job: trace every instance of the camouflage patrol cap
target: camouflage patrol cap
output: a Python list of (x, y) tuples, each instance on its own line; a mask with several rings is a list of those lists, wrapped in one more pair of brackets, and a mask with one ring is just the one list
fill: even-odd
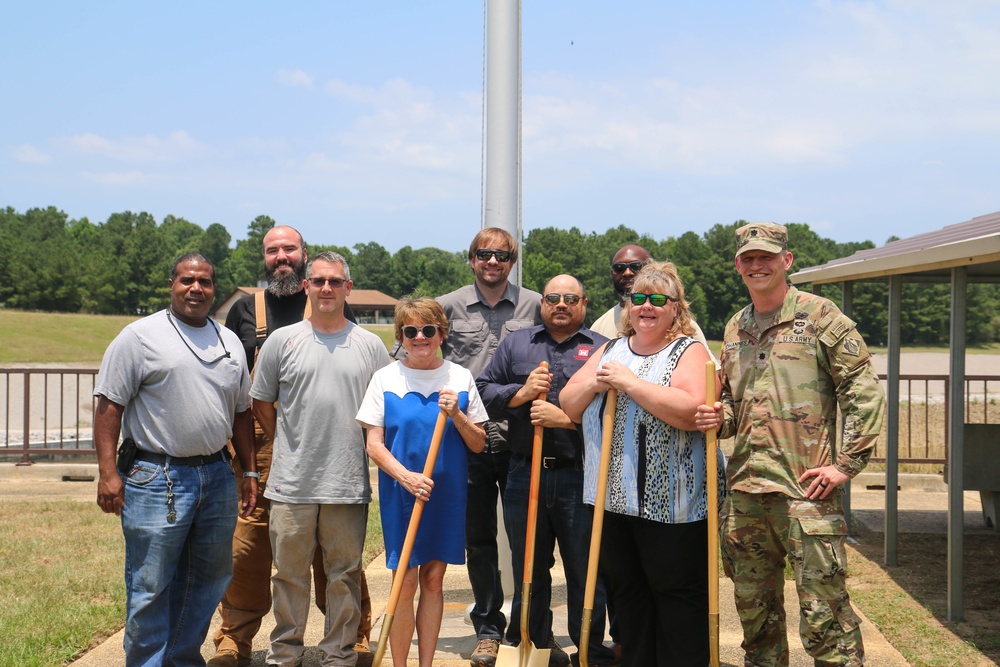
[(749, 250), (761, 250), (772, 253), (778, 253), (787, 249), (787, 229), (782, 225), (771, 222), (756, 222), (747, 224), (736, 230), (737, 240), (737, 248), (736, 257)]

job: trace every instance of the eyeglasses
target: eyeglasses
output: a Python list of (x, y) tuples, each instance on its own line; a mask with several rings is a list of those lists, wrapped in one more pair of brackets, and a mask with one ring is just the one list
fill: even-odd
[(347, 281), (345, 279), (337, 278), (329, 278), (315, 277), (308, 280), (315, 288), (322, 289), (327, 284), (329, 284), (331, 288), (336, 289), (342, 288)]
[(579, 295), (571, 293), (564, 294), (550, 293), (543, 296), (545, 301), (552, 305), (557, 305), (563, 300), (568, 306), (576, 305), (583, 298)]
[(616, 262), (611, 265), (612, 271), (617, 274), (623, 274), (627, 268), (629, 270), (633, 273), (638, 273), (646, 264), (646, 262), (636, 261), (631, 262)]
[(632, 305), (639, 306), (646, 304), (647, 298), (652, 306), (661, 307), (665, 305), (669, 301), (676, 301), (678, 300), (664, 294), (631, 293), (630, 297)]
[(492, 256), (500, 263), (507, 263), (511, 258), (512, 252), (504, 250), (483, 249), (479, 249), (474, 252), (476, 258), (481, 261), (488, 261)]
[(437, 325), (428, 324), (418, 328), (417, 326), (410, 325), (402, 327), (403, 336), (408, 339), (416, 339), (418, 332), (422, 333), (423, 337), (429, 339), (433, 337), (438, 332), (439, 328)]

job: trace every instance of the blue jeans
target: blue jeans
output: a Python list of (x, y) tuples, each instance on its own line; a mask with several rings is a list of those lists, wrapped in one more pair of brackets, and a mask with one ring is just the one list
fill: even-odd
[(499, 570), (497, 539), (498, 522), (496, 512), (498, 492), (503, 498), (507, 481), (507, 470), (511, 455), (508, 451), (495, 453), (485, 452), (477, 454), (468, 451), (468, 473), (466, 527), (466, 547), (467, 569), (475, 602), (470, 616), (478, 639), (501, 640), (507, 623), (501, 610), (504, 599)]
[[(127, 664), (131, 667), (143, 665), (181, 667), (206, 665), (201, 650), (214, 612), (226, 589), (232, 574), (232, 542), (238, 507), (235, 479), (229, 463), (224, 461), (198, 466), (162, 466), (144, 461), (137, 461), (125, 477), (125, 503), (120, 513), (126, 549), (125, 576), (127, 596), (127, 613), (124, 643)], [(168, 478), (172, 487), (175, 522), (168, 521)]]
[[(547, 646), (552, 630), (551, 593), (551, 568), (554, 564), (554, 551), (557, 541), (566, 579), (568, 619), (568, 634), (575, 645), (579, 647), (584, 591), (586, 581), (593, 516), (592, 508), (583, 502), (583, 471), (570, 465), (555, 469), (541, 469), (539, 501), (529, 618), (529, 635), (533, 644), (540, 647)], [(521, 590), (523, 581), (530, 479), (530, 460), (516, 457), (511, 460), (504, 503), (504, 518), (510, 539), (515, 582), (515, 589), (506, 639), (513, 644), (520, 644)], [(588, 656), (593, 665), (609, 662), (614, 653), (602, 643), (605, 633), (605, 591), (598, 577), (591, 626), (591, 635)]]

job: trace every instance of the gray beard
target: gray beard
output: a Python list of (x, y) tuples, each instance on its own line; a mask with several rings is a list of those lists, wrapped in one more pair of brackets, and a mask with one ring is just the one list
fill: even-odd
[(302, 288), (302, 278), (297, 270), (296, 272), (276, 275), (271, 277), (268, 284), (267, 291), (275, 297), (289, 297), (299, 292)]

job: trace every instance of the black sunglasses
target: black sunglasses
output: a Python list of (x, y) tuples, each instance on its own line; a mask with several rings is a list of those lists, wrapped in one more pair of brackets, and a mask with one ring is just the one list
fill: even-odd
[(331, 288), (336, 289), (342, 288), (347, 281), (345, 279), (335, 278), (329, 278), (315, 277), (308, 280), (315, 287), (321, 289), (327, 284), (329, 284)]
[(576, 304), (581, 300), (581, 296), (571, 293), (564, 294), (552, 293), (548, 293), (543, 297), (550, 305), (557, 305), (563, 300), (568, 306), (572, 306)]
[(630, 270), (634, 273), (638, 273), (646, 264), (646, 262), (636, 261), (631, 262), (616, 262), (611, 265), (612, 271), (617, 274), (623, 274), (626, 269)]
[(511, 258), (512, 252), (504, 250), (479, 249), (474, 252), (476, 258), (481, 261), (489, 261), (490, 257), (495, 257), (498, 262), (503, 263), (508, 262)]
[(403, 336), (408, 339), (414, 339), (417, 337), (418, 331), (423, 334), (424, 338), (429, 339), (433, 337), (437, 333), (439, 329), (437, 325), (428, 324), (418, 328), (417, 326), (409, 325), (402, 327)]
[(663, 294), (632, 293), (630, 297), (632, 305), (639, 306), (646, 304), (647, 298), (652, 306), (663, 307), (668, 301), (676, 301), (678, 300)]

